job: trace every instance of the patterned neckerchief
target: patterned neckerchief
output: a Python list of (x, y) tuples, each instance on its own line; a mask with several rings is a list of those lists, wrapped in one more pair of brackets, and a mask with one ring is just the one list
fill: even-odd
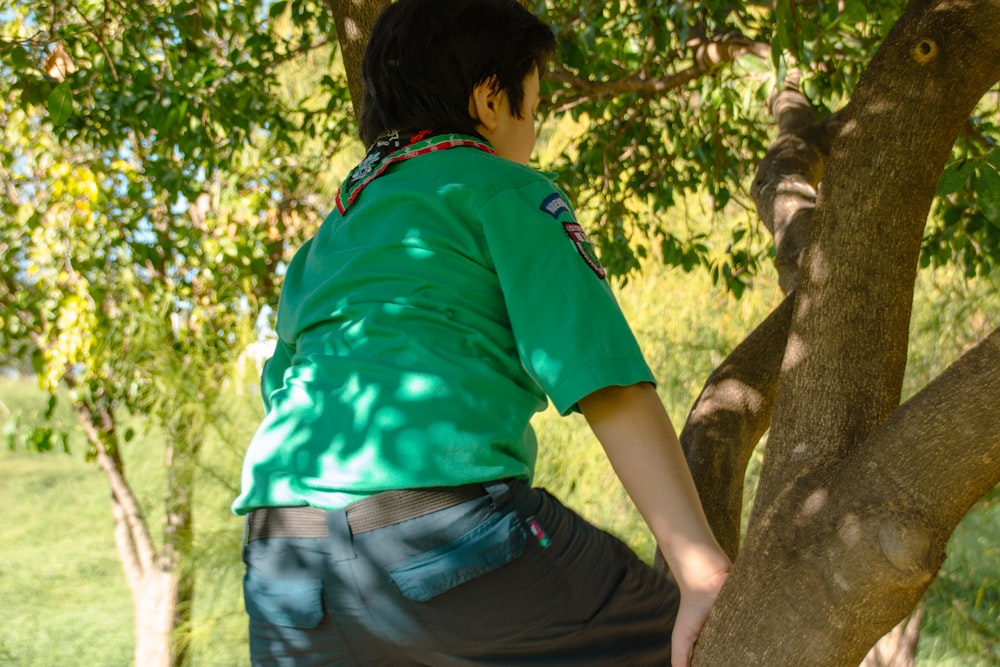
[(382, 134), (369, 149), (365, 157), (349, 174), (342, 184), (336, 196), (336, 207), (343, 216), (366, 185), (382, 174), (392, 164), (428, 153), (463, 146), (477, 148), (491, 154), (495, 154), (494, 148), (481, 139), (462, 134), (446, 134), (432, 135), (429, 129), (410, 135), (401, 135), (399, 131), (389, 131)]

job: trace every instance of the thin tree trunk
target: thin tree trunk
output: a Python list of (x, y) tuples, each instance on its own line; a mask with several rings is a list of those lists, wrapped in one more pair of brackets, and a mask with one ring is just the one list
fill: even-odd
[(138, 589), (133, 591), (136, 630), (135, 667), (171, 667), (177, 665), (176, 654), (173, 640), (178, 606), (178, 588), (179, 578), (177, 572), (157, 568), (144, 574)]
[(117, 449), (115, 431), (115, 414), (109, 409), (103, 409), (77, 402), (73, 407), (95, 454), (96, 460), (111, 488), (111, 501), (116, 549), (132, 596), (135, 626), (134, 664), (138, 667), (175, 667), (173, 637), (177, 622), (179, 577), (176, 566), (157, 553), (139, 503), (125, 476), (123, 462)]
[(161, 609), (164, 614), (170, 614), (168, 633), (172, 640), (171, 667), (185, 667), (191, 663), (191, 656), (188, 650), (195, 593), (193, 542), (193, 514), (194, 470), (198, 455), (198, 434), (190, 433), (185, 436), (178, 432), (178, 421), (167, 423), (168, 441), (165, 464), (167, 479), (165, 498), (165, 518), (164, 543), (161, 552), (162, 573), (167, 576), (169, 602)]

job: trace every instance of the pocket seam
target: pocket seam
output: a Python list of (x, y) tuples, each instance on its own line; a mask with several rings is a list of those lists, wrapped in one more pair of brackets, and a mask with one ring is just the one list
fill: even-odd
[(419, 554), (387, 566), (386, 571), (405, 598), (419, 602), (426, 602), (456, 587), (496, 570), (513, 561), (523, 554), (526, 541), (526, 534), (516, 512), (510, 511), (503, 514), (493, 514), (485, 521), (467, 533), (436, 549)]

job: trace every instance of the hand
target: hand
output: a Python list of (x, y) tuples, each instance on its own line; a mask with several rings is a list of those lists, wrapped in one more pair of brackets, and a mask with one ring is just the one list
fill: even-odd
[(681, 591), (681, 601), (672, 635), (672, 648), (671, 663), (672, 667), (688, 667), (695, 643), (707, 619), (709, 612), (729, 574), (729, 567), (725, 567), (699, 582), (697, 586)]

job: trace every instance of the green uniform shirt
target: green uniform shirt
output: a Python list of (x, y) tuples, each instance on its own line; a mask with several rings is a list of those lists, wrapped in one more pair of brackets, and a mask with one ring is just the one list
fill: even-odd
[(387, 489), (454, 485), (512, 477), (532, 479), (537, 444), (528, 420), (551, 399), (561, 414), (574, 410), (577, 400), (600, 388), (654, 380), (567, 200), (545, 175), (494, 155), (489, 147), (469, 137), (450, 135), (417, 142), (373, 164), (359, 166), (368, 178), (342, 191), (339, 206), (295, 256), (286, 273), (277, 316), (278, 346), (262, 378), (266, 415), (250, 445), (244, 465), (241, 493), (232, 508), (240, 514), (262, 506), (310, 505), (331, 510)]

